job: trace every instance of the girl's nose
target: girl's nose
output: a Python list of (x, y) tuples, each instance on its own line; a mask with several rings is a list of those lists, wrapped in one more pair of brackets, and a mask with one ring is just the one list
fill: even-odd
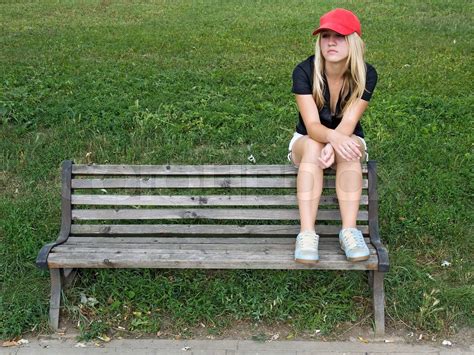
[(328, 44), (331, 45), (335, 45), (336, 43), (336, 36), (334, 35), (330, 35), (328, 39)]

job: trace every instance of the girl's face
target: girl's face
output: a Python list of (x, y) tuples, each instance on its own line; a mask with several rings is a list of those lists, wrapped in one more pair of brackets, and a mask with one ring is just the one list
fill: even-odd
[(331, 30), (327, 30), (320, 33), (320, 44), (322, 55), (327, 62), (338, 63), (346, 60), (348, 56), (349, 52), (349, 47), (347, 42), (345, 36)]

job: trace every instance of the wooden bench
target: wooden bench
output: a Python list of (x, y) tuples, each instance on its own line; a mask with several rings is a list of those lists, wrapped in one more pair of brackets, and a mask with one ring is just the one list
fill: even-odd
[(61, 292), (74, 276), (78, 268), (167, 268), (353, 270), (368, 271), (369, 283), (372, 289), (376, 334), (384, 334), (384, 299), (383, 278), (389, 267), (388, 254), (380, 239), (377, 214), (376, 165), (373, 160), (363, 166), (363, 193), (357, 224), (365, 236), (370, 250), (370, 258), (363, 262), (348, 262), (339, 247), (337, 236), (340, 228), (340, 215), (335, 194), (335, 173), (329, 169), (325, 174), (323, 194), (318, 214), (317, 231), (320, 236), (320, 262), (315, 265), (298, 264), (293, 260), (295, 238), (299, 230), (299, 215), (296, 197), (296, 169), (289, 165), (161, 165), (78, 165), (66, 160), (62, 166), (62, 222), (58, 240), (42, 247), (37, 259), (38, 267), (51, 270), (50, 324), (54, 329), (58, 329)]

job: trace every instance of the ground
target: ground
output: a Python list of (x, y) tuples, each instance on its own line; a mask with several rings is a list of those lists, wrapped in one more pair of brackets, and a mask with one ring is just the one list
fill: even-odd
[[(167, 331), (165, 326), (157, 334), (135, 333), (117, 329), (110, 339), (137, 339), (200, 340), (236, 340), (275, 341), (295, 340), (302, 341), (332, 341), (381, 342), (389, 342), (409, 344), (440, 345), (443, 340), (448, 340), (457, 346), (466, 348), (474, 344), (474, 328), (462, 328), (446, 339), (405, 328), (393, 329), (387, 328), (384, 337), (375, 337), (372, 328), (348, 324), (342, 326), (330, 335), (321, 335), (318, 331), (294, 333), (289, 326), (281, 323), (270, 325), (244, 321), (239, 321), (215, 334), (202, 324), (193, 328), (184, 328), (182, 333)], [(51, 338), (63, 337), (79, 339), (79, 333), (75, 325), (65, 320), (57, 333), (52, 333)], [(35, 334), (41, 337), (47, 335)]]

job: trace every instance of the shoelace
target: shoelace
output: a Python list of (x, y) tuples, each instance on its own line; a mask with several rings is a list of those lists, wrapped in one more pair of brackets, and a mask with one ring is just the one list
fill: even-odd
[(301, 249), (317, 249), (318, 247), (318, 242), (317, 237), (314, 237), (314, 234), (310, 233), (301, 233), (298, 239), (297, 238), (298, 247)]
[(364, 248), (365, 244), (365, 242), (362, 235), (350, 230), (345, 230), (342, 235), (344, 244), (350, 249), (357, 248)]

